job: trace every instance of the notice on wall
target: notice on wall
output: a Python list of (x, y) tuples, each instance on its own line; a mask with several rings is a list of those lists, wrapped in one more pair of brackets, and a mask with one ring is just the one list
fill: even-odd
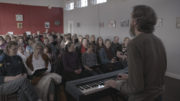
[(116, 28), (116, 21), (114, 20), (110, 20), (109, 23), (109, 28)]
[(26, 31), (26, 35), (29, 36), (27, 35), (31, 35), (31, 31)]
[(8, 35), (13, 35), (15, 33), (11, 32), (7, 32)]
[(16, 21), (23, 21), (23, 15), (21, 14), (16, 14)]
[(23, 23), (17, 23), (17, 27), (18, 29), (22, 29), (23, 27)]
[(50, 28), (50, 22), (45, 22), (45, 28)]

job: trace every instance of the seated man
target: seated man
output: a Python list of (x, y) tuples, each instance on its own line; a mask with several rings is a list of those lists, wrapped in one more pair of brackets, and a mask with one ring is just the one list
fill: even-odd
[(119, 42), (119, 37), (118, 36), (114, 36), (114, 39), (111, 46), (113, 49), (115, 53), (118, 49), (121, 50), (122, 50), (122, 46)]
[(15, 55), (17, 54), (17, 48), (18, 46), (16, 42), (9, 42), (6, 47), (4, 56), (3, 57), (0, 62), (0, 95), (7, 95), (15, 93), (19, 94), (18, 95), (18, 101), (39, 101), (36, 92), (35, 92), (33, 87), (27, 78), (26, 71), (26, 69), (22, 60), (19, 56)]

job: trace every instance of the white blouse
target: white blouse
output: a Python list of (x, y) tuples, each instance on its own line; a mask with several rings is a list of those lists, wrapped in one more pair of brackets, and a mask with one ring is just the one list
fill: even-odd
[[(45, 64), (45, 62), (40, 54), (37, 60), (34, 56), (33, 54), (32, 60), (32, 64), (34, 68), (33, 72), (32, 70), (31, 73), (34, 73), (36, 70), (46, 68)], [(48, 68), (45, 73), (49, 73), (51, 70), (51, 65), (52, 64), (48, 63), (48, 67), (47, 68)]]

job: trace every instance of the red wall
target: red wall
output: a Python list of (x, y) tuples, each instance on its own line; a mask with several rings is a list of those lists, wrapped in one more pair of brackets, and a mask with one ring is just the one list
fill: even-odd
[[(11, 31), (15, 33), (13, 34), (21, 34), (27, 31), (31, 31), (31, 33), (35, 33), (38, 31), (42, 32), (41, 33), (45, 32), (45, 30), (44, 23), (48, 21), (49, 23), (50, 21), (50, 26), (49, 31), (52, 32), (50, 31), (56, 32), (63, 33), (63, 9), (61, 8), (54, 8), (48, 9), (48, 7), (36, 6), (18, 5), (12, 4), (8, 4), (0, 3), (0, 34), (6, 34), (6, 33)], [(23, 27), (22, 29), (18, 29), (17, 27), (16, 14), (22, 14), (23, 16), (23, 21), (20, 21), (23, 23)], [(58, 20), (60, 21), (60, 24), (61, 25), (57, 26), (53, 23)]]

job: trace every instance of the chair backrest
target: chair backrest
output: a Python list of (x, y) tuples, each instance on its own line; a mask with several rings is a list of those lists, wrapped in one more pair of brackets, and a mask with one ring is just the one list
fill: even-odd
[(8, 95), (0, 95), (0, 101), (17, 101), (17, 94), (15, 92), (14, 94)]

